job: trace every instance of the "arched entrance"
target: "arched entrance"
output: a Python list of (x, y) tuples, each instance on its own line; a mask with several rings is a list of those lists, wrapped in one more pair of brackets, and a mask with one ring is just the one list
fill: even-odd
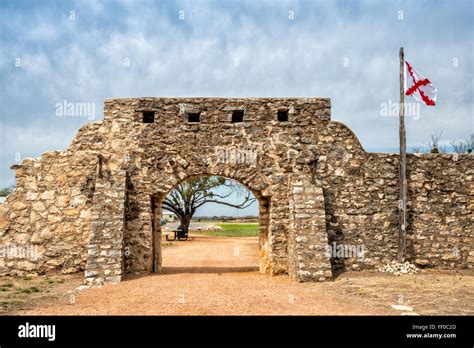
[[(271, 203), (271, 196), (268, 191), (263, 190), (269, 185), (255, 177), (251, 182), (243, 179), (236, 174), (229, 171), (225, 173), (214, 171), (195, 172), (173, 181), (157, 190), (153, 188), (155, 181), (150, 182), (150, 186), (142, 190), (150, 194), (128, 195), (128, 204), (129, 208), (126, 215), (126, 221), (128, 221), (124, 235), (124, 247), (129, 252), (125, 257), (124, 269), (126, 273), (144, 272), (160, 272), (162, 268), (161, 242), (162, 238), (161, 227), (157, 220), (161, 213), (163, 200), (170, 191), (180, 183), (195, 177), (206, 176), (222, 176), (234, 180), (253, 193), (259, 204), (259, 260), (259, 268), (261, 272), (266, 273), (277, 274), (272, 268), (269, 252), (271, 248), (269, 240), (269, 224)], [(135, 217), (140, 215), (137, 210), (141, 210), (149, 216), (150, 224), (137, 224)]]
[[(152, 228), (151, 251), (152, 266), (150, 271), (157, 273), (161, 272), (163, 268), (163, 227), (160, 221), (162, 215), (163, 201), (169, 192), (165, 193), (156, 193), (150, 196), (151, 205), (150, 205), (151, 224)], [(268, 258), (268, 253), (269, 247), (268, 242), (268, 230), (270, 202), (270, 197), (263, 196), (261, 191), (252, 190), (246, 186), (235, 180), (240, 185), (251, 191), (254, 196), (257, 200), (259, 209), (258, 220), (259, 231), (258, 232), (258, 241), (259, 269), (261, 273), (270, 273), (270, 262)], [(187, 177), (180, 182), (184, 182), (197, 176)], [(227, 177), (225, 178), (234, 180), (234, 179)], [(208, 176), (212, 175), (204, 175)]]

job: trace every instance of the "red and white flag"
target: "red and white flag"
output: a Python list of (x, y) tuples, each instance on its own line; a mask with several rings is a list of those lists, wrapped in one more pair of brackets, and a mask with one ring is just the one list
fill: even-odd
[(436, 101), (437, 89), (431, 84), (430, 80), (425, 77), (417, 71), (405, 60), (404, 83), (404, 87), (405, 95), (409, 96), (413, 96), (417, 101), (424, 101), (426, 105), (430, 106), (434, 106)]

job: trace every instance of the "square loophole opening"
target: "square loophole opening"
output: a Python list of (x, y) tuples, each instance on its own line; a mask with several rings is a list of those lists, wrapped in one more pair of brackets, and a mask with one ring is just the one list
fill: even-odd
[(288, 120), (288, 111), (287, 109), (285, 110), (278, 110), (277, 117), (278, 121), (281, 122), (287, 122)]
[(239, 123), (243, 122), (244, 114), (244, 110), (233, 110), (232, 115), (231, 123)]
[(155, 117), (155, 111), (143, 111), (143, 123), (154, 123)]
[(188, 116), (188, 122), (192, 123), (196, 123), (200, 122), (200, 112), (192, 112), (187, 114)]

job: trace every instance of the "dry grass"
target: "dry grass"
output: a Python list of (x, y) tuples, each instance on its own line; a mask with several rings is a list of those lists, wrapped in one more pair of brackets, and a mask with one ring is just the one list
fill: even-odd
[(38, 276), (12, 277), (4, 276), (0, 277), (0, 313), (4, 314), (27, 308), (31, 308), (40, 304), (54, 302), (59, 298), (63, 297), (67, 291), (71, 290), (80, 285), (83, 279), (82, 275), (70, 275), (66, 276)]

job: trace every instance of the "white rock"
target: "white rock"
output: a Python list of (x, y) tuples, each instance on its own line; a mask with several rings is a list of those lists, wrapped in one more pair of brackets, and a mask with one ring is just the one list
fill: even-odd
[(413, 311), (414, 308), (412, 307), (407, 306), (403, 305), (391, 305), (392, 308), (396, 310), (409, 311)]

